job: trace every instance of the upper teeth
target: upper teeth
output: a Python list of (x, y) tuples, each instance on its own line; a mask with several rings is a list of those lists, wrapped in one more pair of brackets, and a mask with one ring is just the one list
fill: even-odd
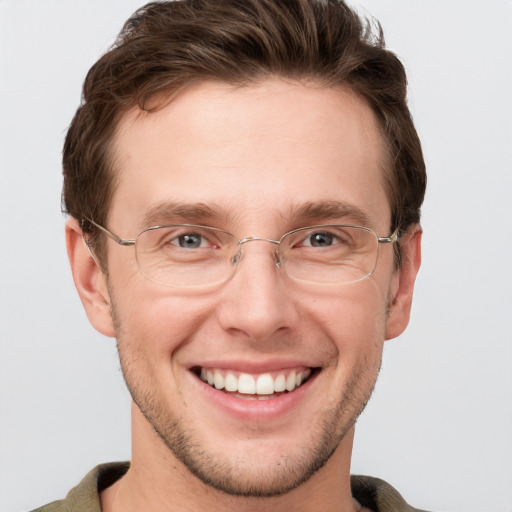
[(224, 389), (229, 392), (236, 392), (244, 394), (270, 395), (276, 392), (292, 391), (303, 383), (311, 375), (311, 369), (297, 370), (292, 370), (288, 373), (283, 372), (272, 375), (268, 373), (253, 375), (246, 373), (237, 373), (229, 371), (222, 371), (218, 369), (210, 369), (202, 368), (200, 374), (200, 379), (219, 390)]

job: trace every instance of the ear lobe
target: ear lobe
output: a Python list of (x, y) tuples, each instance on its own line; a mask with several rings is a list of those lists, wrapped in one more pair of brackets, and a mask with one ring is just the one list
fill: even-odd
[(395, 273), (389, 299), (389, 309), (386, 324), (386, 339), (391, 339), (400, 335), (405, 329), (409, 322), (415, 280), (421, 264), (421, 245), (422, 231), (420, 225), (414, 225), (401, 241), (402, 265)]
[(115, 332), (110, 311), (110, 300), (105, 276), (92, 256), (84, 240), (82, 231), (76, 219), (68, 218), (65, 229), (67, 250), (75, 285), (89, 320), (95, 329), (106, 336), (115, 337)]

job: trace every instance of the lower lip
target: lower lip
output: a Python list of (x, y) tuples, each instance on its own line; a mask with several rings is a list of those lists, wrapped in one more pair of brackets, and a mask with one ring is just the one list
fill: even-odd
[(291, 392), (283, 393), (274, 398), (262, 399), (245, 399), (214, 388), (201, 380), (194, 374), (193, 376), (194, 380), (207, 400), (229, 414), (239, 419), (249, 421), (255, 421), (270, 420), (284, 415), (294, 409), (304, 397), (313, 384), (319, 372), (314, 372), (305, 383)]

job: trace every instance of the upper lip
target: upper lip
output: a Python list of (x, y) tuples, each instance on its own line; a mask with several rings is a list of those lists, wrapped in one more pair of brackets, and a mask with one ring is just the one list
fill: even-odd
[(310, 368), (317, 368), (321, 366), (318, 362), (297, 359), (260, 361), (236, 360), (208, 360), (200, 361), (189, 366), (189, 370), (193, 370), (198, 368), (215, 369), (221, 369), (229, 371), (242, 372), (252, 374), (259, 374), (271, 372), (290, 370), (303, 367)]

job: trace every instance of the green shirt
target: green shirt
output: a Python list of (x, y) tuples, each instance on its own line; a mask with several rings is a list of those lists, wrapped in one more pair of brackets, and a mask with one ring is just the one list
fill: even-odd
[[(102, 464), (95, 468), (75, 487), (70, 491), (65, 499), (57, 501), (36, 509), (32, 512), (101, 512), (99, 494), (103, 490), (111, 485), (125, 474), (129, 467), (129, 462)], [(352, 492), (355, 499), (364, 506), (375, 512), (423, 512), (408, 505), (397, 491), (384, 481), (376, 478), (364, 476), (351, 476), (351, 483)]]

